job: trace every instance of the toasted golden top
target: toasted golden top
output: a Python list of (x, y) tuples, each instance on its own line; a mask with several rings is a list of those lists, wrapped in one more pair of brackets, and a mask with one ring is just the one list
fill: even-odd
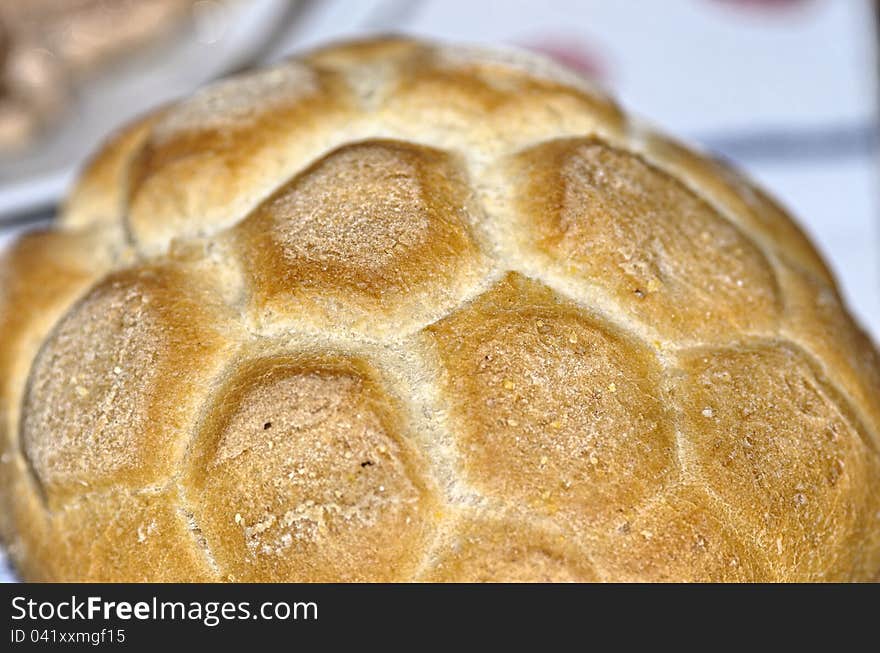
[(220, 82), (125, 129), (98, 153), (68, 200), (57, 228), (20, 239), (0, 261), (0, 530), (23, 576), (57, 580), (817, 580), (874, 578), (880, 570), (880, 355), (846, 313), (822, 258), (779, 206), (735, 172), (632, 121), (608, 98), (575, 76), (540, 60), (393, 38), (333, 46), (267, 69)]

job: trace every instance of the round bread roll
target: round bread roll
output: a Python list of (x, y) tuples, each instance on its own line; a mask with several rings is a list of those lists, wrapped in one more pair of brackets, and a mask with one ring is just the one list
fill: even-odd
[(56, 228), (27, 235), (0, 262), (0, 424), (2, 439), (0, 528), (15, 565), (24, 579), (70, 581), (867, 581), (880, 573), (880, 356), (847, 313), (821, 256), (780, 207), (736, 172), (627, 118), (617, 105), (571, 73), (536, 59), (388, 38), (332, 46), (267, 69), (222, 81), (125, 129), (102, 148), (73, 190)]

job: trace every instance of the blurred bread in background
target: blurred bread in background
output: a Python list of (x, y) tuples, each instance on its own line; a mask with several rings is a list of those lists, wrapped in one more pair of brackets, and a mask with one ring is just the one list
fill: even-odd
[(195, 0), (29, 0), (0, 0), (0, 154), (22, 150), (62, 113), (79, 81), (111, 62), (126, 58), (167, 35), (187, 22)]

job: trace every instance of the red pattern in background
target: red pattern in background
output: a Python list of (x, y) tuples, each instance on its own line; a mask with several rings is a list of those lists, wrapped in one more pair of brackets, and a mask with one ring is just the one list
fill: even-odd
[(578, 37), (547, 34), (519, 44), (527, 49), (551, 58), (558, 63), (576, 71), (588, 78), (597, 81), (607, 81), (609, 77), (609, 68), (604, 57), (582, 39)]

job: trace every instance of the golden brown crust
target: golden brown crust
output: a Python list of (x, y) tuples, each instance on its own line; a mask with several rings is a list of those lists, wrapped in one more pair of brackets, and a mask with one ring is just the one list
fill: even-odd
[(718, 513), (718, 508), (701, 488), (685, 485), (669, 489), (636, 511), (621, 513), (599, 541), (592, 553), (596, 565), (606, 577), (625, 582), (764, 582), (773, 580), (761, 551), (742, 538), (736, 527)]
[[(841, 553), (866, 536), (865, 527), (875, 521), (879, 507), (876, 496), (880, 481), (877, 451), (859, 425), (852, 423), (836, 393), (795, 347), (773, 343), (689, 352), (682, 357), (682, 375), (676, 384), (675, 398), (683, 413), (683, 430), (689, 435), (684, 448), (689, 470), (720, 498), (767, 558), (777, 577), (787, 580), (851, 579), (864, 571), (852, 569), (852, 551), (841, 560)], [(869, 552), (869, 569), (880, 565), (880, 552)]]
[(221, 568), (235, 581), (391, 581), (407, 579), (418, 564), (435, 519), (435, 500), (424, 479), (424, 465), (403, 436), (395, 409), (362, 360), (325, 356), (278, 356), (254, 359), (238, 366), (202, 425), (184, 481), (196, 519)]
[(233, 236), (250, 285), (257, 324), (281, 317), (307, 315), (319, 324), (338, 322), (363, 330), (368, 326), (374, 329), (377, 315), (386, 314), (398, 330), (407, 321), (424, 321), (431, 315), (451, 308), (458, 298), (454, 292), (445, 304), (437, 305), (436, 288), (442, 286), (454, 290), (461, 287), (461, 277), (480, 267), (482, 258), (471, 227), (476, 222), (467, 181), (459, 164), (444, 152), (396, 141), (376, 140), (348, 144), (327, 154), (273, 194), (236, 227)]
[(595, 582), (601, 579), (586, 557), (584, 550), (577, 547), (564, 532), (530, 527), (518, 519), (492, 518), (465, 518), (446, 535), (447, 541), (433, 554), (430, 566), (418, 579), (429, 582)]
[(613, 101), (599, 93), (568, 84), (570, 78), (558, 79), (555, 74), (518, 65), (521, 60), (496, 57), (480, 52), (430, 51), (403, 68), (382, 106), (384, 118), (397, 122), (413, 121), (417, 124), (440, 125), (448, 131), (472, 132), (467, 138), (494, 149), (506, 148), (510, 150), (563, 135), (598, 133), (621, 135), (625, 127), (624, 115)]
[(568, 72), (534, 59), (392, 38), (334, 45), (260, 72), (223, 82), (126, 128), (95, 157), (66, 205), (61, 229), (27, 236), (0, 257), (0, 533), (22, 577), (43, 580), (793, 581), (874, 579), (880, 565), (880, 355), (846, 313), (823, 260), (781, 208), (737, 173), (629, 120), (614, 102)]
[(193, 421), (200, 394), (230, 344), (216, 331), (225, 317), (189, 286), (188, 280), (172, 268), (144, 268), (112, 274), (91, 290), (56, 326), (34, 361), (23, 401), (20, 430), (24, 454), (51, 508), (80, 493), (122, 484), (134, 489), (161, 482), (173, 475), (181, 456), (189, 424)]
[(744, 228), (753, 232), (771, 247), (775, 254), (809, 271), (833, 287), (834, 281), (827, 266), (811, 242), (777, 202), (736, 170), (707, 155), (702, 155), (678, 142), (652, 131), (644, 135), (646, 155), (676, 173), (725, 210), (725, 216)]
[(131, 236), (147, 252), (163, 252), (175, 237), (210, 235), (235, 222), (286, 177), (308, 163), (310, 157), (328, 137), (323, 131), (341, 127), (350, 112), (345, 92), (335, 77), (292, 63), (243, 77), (231, 78), (206, 89), (166, 111), (155, 125), (133, 162), (129, 177), (126, 223)]
[(785, 319), (782, 326), (783, 334), (813, 354), (825, 371), (848, 397), (873, 438), (875, 448), (880, 452), (880, 402), (876, 401), (880, 394), (880, 355), (869, 338), (851, 318), (834, 288), (817, 282), (807, 274), (793, 269), (783, 269), (780, 274), (786, 304)]
[(65, 202), (60, 217), (61, 226), (77, 229), (97, 224), (115, 225), (121, 227), (127, 208), (126, 201), (129, 179), (129, 169), (134, 155), (142, 148), (152, 129), (161, 116), (161, 111), (155, 111), (135, 121), (115, 134), (99, 149), (98, 153), (86, 166)]
[(18, 438), (20, 403), (29, 369), (42, 341), (54, 323), (109, 263), (100, 255), (101, 239), (94, 233), (83, 233), (76, 236), (41, 230), (23, 237), (4, 253), (0, 262), (0, 332), (3, 342), (0, 352), (0, 449), (0, 534), (29, 576), (39, 573), (40, 562), (30, 564), (29, 559), (42, 557), (34, 551), (48, 535), (38, 489), (27, 469)]
[(535, 283), (516, 275), (510, 275), (471, 305), (428, 329), (439, 350), (445, 368), (440, 390), (452, 404), (463, 471), (467, 482), (492, 497), (511, 499), (539, 514), (553, 516), (585, 534), (656, 493), (676, 476), (672, 424), (657, 394), (662, 370), (650, 351)]
[(66, 504), (51, 515), (51, 527), (58, 540), (52, 543), (51, 551), (44, 551), (43, 566), (36, 569), (37, 578), (71, 582), (208, 582), (218, 580), (216, 571), (197, 542), (186, 513), (180, 506), (180, 500), (173, 488), (155, 492), (132, 493), (118, 488), (106, 493), (87, 494)]
[(569, 139), (544, 142), (517, 155), (510, 175), (521, 245), (565, 266), (562, 272), (603, 288), (626, 313), (679, 341), (730, 338), (732, 334), (773, 332), (781, 305), (773, 269), (758, 248), (703, 200), (689, 191), (681, 182), (631, 154), (612, 147), (597, 139)]

